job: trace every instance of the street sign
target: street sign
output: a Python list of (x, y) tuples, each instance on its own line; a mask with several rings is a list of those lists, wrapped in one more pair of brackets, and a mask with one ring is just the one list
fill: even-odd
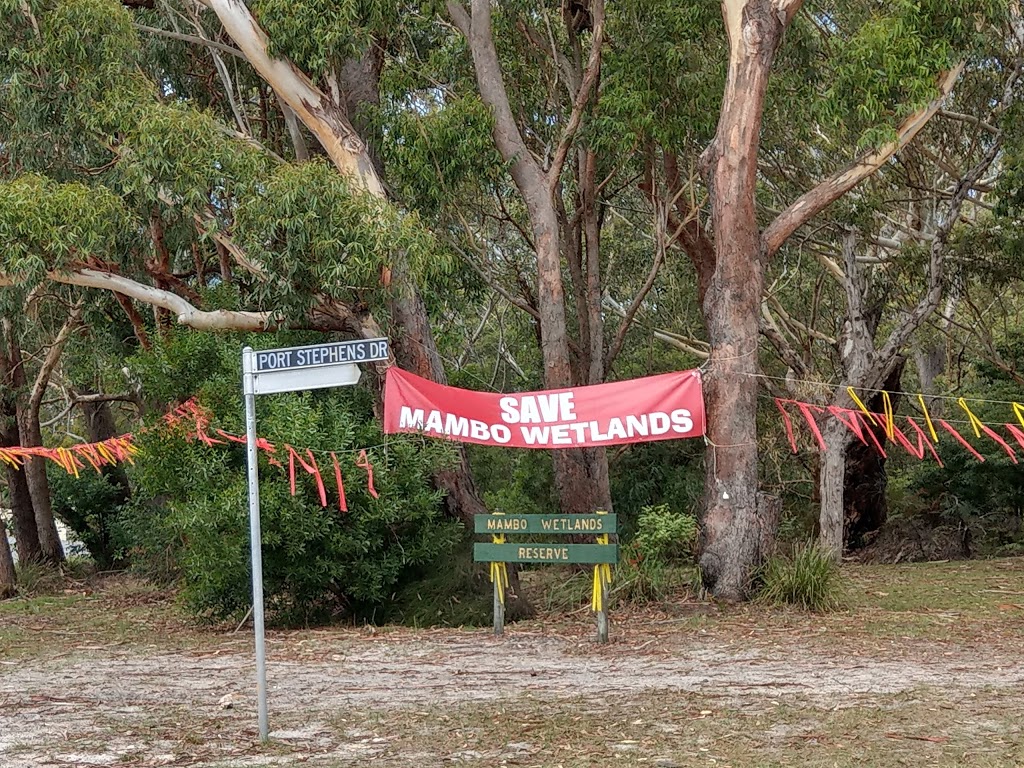
[(374, 362), (388, 359), (389, 347), (387, 338), (378, 339), (365, 339), (258, 351), (254, 352), (253, 370), (255, 374), (301, 369), (306, 370), (319, 367), (343, 364)]
[(596, 534), (615, 533), (617, 529), (617, 518), (616, 514), (550, 515), (537, 514), (535, 515), (475, 515), (475, 533), (539, 533), (562, 534)]
[(538, 563), (584, 564), (606, 563), (613, 564), (618, 561), (618, 547), (614, 544), (558, 544), (512, 543), (499, 544), (489, 543), (474, 543), (474, 560), (485, 562), (515, 562)]
[(261, 531), (255, 405), (255, 395), (316, 389), (357, 384), (360, 377), (359, 362), (370, 362), (389, 359), (388, 340), (381, 338), (256, 351), (248, 347), (244, 348), (242, 358), (243, 388), (246, 416), (250, 535), (252, 570), (253, 614), (257, 676), (257, 700), (259, 735), (263, 742), (269, 738), (267, 695)]
[(360, 371), (356, 363), (386, 360), (389, 355), (388, 340), (382, 339), (359, 340), (257, 351), (251, 352), (252, 387), (254, 394), (267, 394), (353, 385), (359, 381)]
[(318, 389), (339, 386), (353, 385), (359, 382), (361, 371), (356, 364), (346, 363), (306, 368), (294, 368), (253, 374), (253, 390), (256, 395)]

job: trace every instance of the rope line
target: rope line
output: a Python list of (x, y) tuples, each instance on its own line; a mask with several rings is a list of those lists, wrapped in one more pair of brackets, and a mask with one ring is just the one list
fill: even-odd
[[(758, 373), (743, 373), (738, 375), (787, 383), (803, 384), (836, 391), (845, 385), (775, 376)], [(1002, 405), (1014, 405), (1015, 401), (979, 398), (975, 397), (964, 398), (954, 395), (923, 395), (923, 397), (956, 402), (963, 399), (969, 402)], [(891, 395), (901, 395), (910, 398), (918, 398), (922, 393), (899, 390), (888, 390), (863, 387), (850, 387), (845, 388), (876, 394), (882, 394), (887, 392)]]

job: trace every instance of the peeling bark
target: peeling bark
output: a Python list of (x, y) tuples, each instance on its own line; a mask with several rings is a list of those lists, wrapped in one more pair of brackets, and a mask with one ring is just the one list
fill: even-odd
[(204, 5), (214, 11), (227, 32), (251, 64), (314, 135), (337, 167), (370, 193), (379, 198), (386, 198), (385, 189), (367, 152), (366, 145), (337, 104), (315, 86), (308, 76), (287, 60), (270, 54), (268, 48), (268, 39), (242, 0), (200, 0)]
[(753, 573), (763, 558), (758, 498), (757, 395), (759, 314), (768, 254), (762, 244), (756, 216), (755, 201), (759, 136), (768, 78), (784, 27), (774, 3), (767, 0), (726, 0), (722, 3), (730, 44), (729, 70), (716, 137), (702, 157), (711, 199), (715, 247), (713, 264), (701, 263), (706, 292), (703, 298), (703, 312), (712, 349), (705, 384), (709, 444), (701, 542), (700, 565), (704, 584), (716, 598), (732, 601), (748, 597)]

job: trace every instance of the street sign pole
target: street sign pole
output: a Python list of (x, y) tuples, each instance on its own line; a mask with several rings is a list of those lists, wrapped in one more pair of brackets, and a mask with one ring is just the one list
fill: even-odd
[(269, 739), (266, 670), (262, 551), (258, 470), (258, 460), (255, 409), (255, 393), (253, 367), (253, 350), (247, 346), (243, 351), (243, 391), (245, 400), (250, 530), (252, 569), (253, 613), (257, 672), (257, 696), (259, 736), (262, 743)]
[(255, 398), (259, 395), (353, 385), (360, 380), (359, 364), (387, 360), (390, 356), (388, 339), (377, 338), (257, 351), (245, 346), (242, 353), (243, 392), (246, 416), (246, 434), (252, 575), (253, 613), (257, 675), (258, 723), (260, 740), (265, 743), (269, 738), (266, 669), (265, 631), (261, 533)]

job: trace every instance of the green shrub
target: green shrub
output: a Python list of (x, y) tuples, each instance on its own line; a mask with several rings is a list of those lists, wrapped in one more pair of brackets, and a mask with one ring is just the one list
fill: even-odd
[(106, 570), (117, 566), (122, 559), (118, 539), (118, 528), (125, 498), (124, 490), (108, 480), (107, 475), (88, 470), (81, 472), (77, 477), (51, 465), (48, 472), (55, 516), (75, 532), (101, 570)]
[(633, 539), (623, 547), (612, 592), (620, 599), (636, 603), (642, 603), (664, 599), (674, 590), (687, 581), (687, 574), (679, 563), (691, 555), (698, 528), (694, 515), (674, 512), (666, 505), (643, 507), (637, 519), (637, 532)]
[[(313, 449), (328, 492), (329, 506), (322, 507), (314, 478), (296, 465), (296, 495), (291, 495), (286, 454), (279, 449), (277, 459), (286, 466), (272, 465), (262, 451), (259, 464), (264, 581), (268, 620), (297, 625), (339, 617), (367, 621), (381, 618), (401, 587), (422, 578), (427, 571), (446, 567), (463, 530), (443, 514), (440, 495), (429, 480), (433, 471), (448, 464), (453, 455), (449, 445), (412, 436), (384, 437), (374, 419), (371, 393), (355, 386), (339, 389), (261, 397), (257, 404), (258, 432), (273, 443)], [(235, 443), (207, 446), (188, 434), (190, 428), (159, 425), (139, 436), (140, 454), (131, 473), (135, 493), (122, 522), (134, 566), (148, 575), (180, 581), (184, 603), (194, 615), (211, 621), (242, 617), (251, 605), (249, 534), (245, 447)], [(188, 389), (211, 411), (213, 428), (241, 435), (245, 430), (238, 367), (242, 339), (191, 333), (179, 346), (173, 334), (163, 348), (135, 360), (148, 395), (179, 397)], [(325, 451), (336, 451), (343, 474), (349, 513), (339, 512), (331, 460)], [(365, 446), (378, 446), (368, 451), (378, 498), (368, 492), (366, 471), (355, 467), (356, 451)], [(283, 345), (283, 339), (250, 338), (255, 346)], [(190, 388), (182, 386), (183, 376), (193, 377)], [(201, 371), (191, 361), (205, 360)]]
[(832, 611), (840, 608), (843, 591), (843, 586), (838, 565), (830, 555), (815, 543), (809, 542), (796, 548), (792, 556), (776, 555), (768, 560), (761, 572), (761, 587), (757, 597), (761, 602), (777, 605), (793, 605), (809, 611), (822, 612)]

